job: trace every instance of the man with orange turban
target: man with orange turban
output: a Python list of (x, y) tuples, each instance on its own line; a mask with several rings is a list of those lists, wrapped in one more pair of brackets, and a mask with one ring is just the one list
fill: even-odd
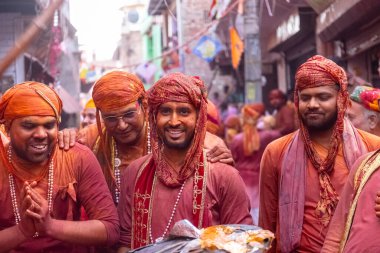
[(375, 150), (379, 145), (380, 138), (353, 127), (349, 120), (344, 118), (346, 108), (348, 104), (347, 79), (344, 70), (332, 61), (321, 56), (317, 55), (310, 58), (298, 68), (295, 78), (296, 82), (294, 98), (299, 120), (300, 129), (269, 144), (264, 153), (261, 163), (260, 186), (260, 203), (259, 226), (277, 233), (274, 246), (271, 252), (320, 252), (325, 238), (330, 220), (334, 213), (341, 192), (349, 172), (353, 167), (355, 160), (369, 151)]
[(269, 130), (257, 130), (257, 124), (259, 119), (264, 113), (265, 109), (263, 103), (257, 103), (253, 104), (248, 104), (243, 107), (241, 111), (243, 122), (243, 132), (236, 135), (231, 142), (230, 147), (235, 162), (235, 166), (244, 180), (247, 192), (250, 199), (251, 209), (251, 214), (255, 223), (258, 224), (259, 200), (259, 186), (260, 164), (261, 158), (266, 147), (270, 142), (280, 137), (281, 135), (279, 131)]
[[(168, 236), (170, 230), (177, 221), (187, 219), (199, 228), (217, 224), (251, 224), (252, 220), (249, 211), (249, 201), (245, 191), (242, 187), (243, 182), (237, 171), (231, 166), (221, 163), (208, 163), (204, 148), (206, 140), (207, 102), (204, 83), (198, 78), (185, 75), (181, 73), (174, 73), (163, 77), (149, 90), (149, 122), (151, 127), (152, 143), (152, 154), (133, 162), (124, 174), (121, 192), (121, 199), (118, 210), (121, 221), (121, 229), (120, 252), (125, 252), (129, 248), (137, 248), (160, 240)], [(164, 204), (169, 208), (160, 208)]]
[[(26, 82), (14, 86), (3, 95), (0, 104), (0, 122), (4, 123), (9, 136), (9, 142), (0, 139), (0, 205), (2, 209), (0, 213), (0, 250), (7, 252), (91, 252), (91, 246), (101, 246), (112, 245), (119, 239), (119, 225), (117, 213), (99, 165), (91, 151), (86, 147), (78, 144), (67, 152), (56, 148), (58, 126), (61, 117), (62, 103), (57, 94), (50, 88), (42, 83), (32, 82)], [(80, 213), (80, 206), (84, 207), (89, 217), (88, 221), (79, 221)]]
[[(149, 126), (147, 119), (148, 112), (147, 101), (147, 96), (143, 84), (136, 75), (122, 71), (111, 71), (103, 76), (95, 83), (92, 95), (97, 111), (97, 124), (88, 126), (80, 131), (78, 135), (78, 142), (90, 147), (94, 152), (100, 163), (108, 185), (116, 204), (120, 201), (121, 173), (133, 161), (151, 152), (151, 146)], [(232, 159), (222, 140), (216, 141), (211, 134), (208, 134), (209, 141), (207, 147), (212, 148), (209, 153), (209, 159), (213, 162), (219, 160), (226, 162), (232, 162)], [(102, 124), (100, 116), (103, 120)]]
[(89, 125), (96, 123), (96, 109), (95, 104), (92, 98), (88, 100), (82, 112), (82, 115), (81, 128), (83, 128)]

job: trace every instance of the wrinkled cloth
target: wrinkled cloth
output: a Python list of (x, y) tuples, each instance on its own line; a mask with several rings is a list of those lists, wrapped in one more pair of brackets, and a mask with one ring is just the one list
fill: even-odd
[(221, 130), (221, 121), (220, 114), (217, 107), (215, 105), (211, 100), (207, 100), (207, 122), (206, 127), (207, 125), (207, 131), (215, 135), (219, 135)]
[[(120, 110), (129, 104), (134, 102), (139, 101), (143, 107), (145, 115), (145, 122), (147, 122), (147, 96), (142, 82), (136, 75), (123, 71), (111, 71), (103, 76), (94, 84), (92, 96), (97, 109), (97, 128), (98, 134), (95, 143), (88, 147), (92, 148), (101, 166), (107, 182), (111, 189), (116, 187), (115, 179), (113, 176), (113, 161), (112, 161), (114, 146), (114, 141), (111, 135), (106, 130), (101, 121), (100, 117), (99, 110), (104, 113)], [(131, 158), (135, 159), (148, 153), (147, 146), (147, 135), (148, 127), (144, 128), (145, 133), (136, 146), (138, 150), (143, 146), (143, 152), (136, 158), (133, 153)], [(132, 147), (133, 150), (136, 147)]]
[[(304, 154), (306, 161), (302, 162), (296, 153), (294, 157), (284, 156), (288, 153), (289, 148), (298, 132), (294, 132), (270, 143), (267, 147), (262, 158), (260, 168), (260, 202), (259, 225), (262, 229), (267, 229), (276, 233), (276, 238), (273, 247), (269, 252), (290, 252), (295, 249), (298, 252), (319, 252), (323, 244), (324, 238), (327, 232), (327, 228), (320, 223), (318, 218), (315, 213), (315, 208), (320, 198), (319, 193), (319, 176), (317, 171), (308, 157)], [(331, 175), (330, 179), (337, 192), (340, 193), (347, 178), (350, 167), (347, 166), (354, 163), (354, 159), (350, 152), (357, 149), (344, 147), (347, 143), (343, 141), (343, 146), (341, 144), (334, 162), (334, 171)], [(368, 151), (372, 151), (379, 148), (380, 138), (371, 134), (360, 130), (356, 130), (357, 137), (344, 134), (343, 140), (348, 139), (356, 138), (361, 140)], [(285, 172), (283, 168), (284, 162), (293, 162), (306, 169), (304, 171), (289, 167), (290, 172)], [(316, 149), (320, 157), (326, 157), (329, 151), (328, 149), (314, 143)], [(293, 188), (288, 185), (285, 185), (284, 180), (289, 181), (289, 177), (294, 177), (295, 186), (299, 187), (300, 189)], [(283, 226), (289, 227), (289, 238), (282, 238), (280, 231), (284, 231)], [(288, 216), (284, 215), (280, 210), (289, 206)], [(304, 189), (304, 194), (297, 195), (298, 191)], [(280, 202), (285, 206), (279, 210)], [(292, 249), (284, 250), (283, 244), (287, 247)], [(284, 195), (282, 200), (280, 200), (280, 194)], [(283, 193), (285, 187), (289, 188)], [(346, 153), (347, 149), (351, 151)], [(287, 175), (288, 179), (284, 179)], [(301, 203), (297, 203), (298, 199)]]
[(56, 117), (58, 122), (60, 121), (60, 117), (62, 110), (62, 102), (57, 93), (45, 84), (29, 81), (14, 86), (6, 91), (3, 95), (0, 102), (0, 122), (3, 123), (19, 118), (29, 116), (51, 116)]
[[(54, 155), (54, 177), (52, 215), (55, 219), (76, 221), (80, 221), (80, 208), (83, 206), (90, 220), (99, 220), (104, 224), (107, 232), (107, 245), (110, 246), (117, 242), (119, 237), (119, 219), (109, 191), (106, 184), (98, 163), (90, 150), (82, 145), (78, 144), (67, 151), (57, 149)], [(29, 252), (33, 253), (42, 252), (92, 252), (91, 247), (69, 244), (53, 238), (42, 236), (36, 238), (32, 238), (23, 243), (11, 252)], [(0, 164), (0, 205), (3, 209), (0, 213), (0, 230), (10, 227), (15, 225), (15, 220), (9, 186), (8, 173), (1, 161)], [(36, 190), (40, 192), (45, 197), (47, 193), (47, 176), (37, 183)], [(14, 177), (16, 189), (17, 197), (24, 183), (18, 177)], [(33, 178), (32, 173), (28, 178)]]
[[(207, 112), (207, 97), (206, 88), (202, 80), (196, 77), (188, 76), (181, 73), (173, 73), (165, 76), (155, 83), (149, 91), (148, 97), (149, 109), (149, 120), (151, 131), (151, 139), (153, 159), (157, 167), (157, 177), (168, 186), (177, 186), (182, 184), (186, 179), (192, 175), (195, 171), (203, 149), (206, 132)], [(172, 169), (162, 155), (163, 141), (159, 138), (155, 120), (159, 107), (166, 102), (175, 102), (192, 104), (197, 109), (197, 121), (195, 127), (196, 131), (190, 147), (185, 157), (184, 163), (179, 170), (178, 175), (174, 175)]]
[[(378, 170), (380, 166), (379, 151), (364, 155), (356, 161), (354, 168), (349, 175), (346, 183), (340, 196), (339, 202), (332, 220), (321, 252), (325, 253), (348, 252), (356, 252), (360, 253), (369, 252), (379, 252), (380, 248), (378, 241), (378, 232), (380, 228), (379, 219), (375, 216), (374, 205), (378, 189), (378, 183), (380, 179), (380, 174)], [(364, 182), (358, 178), (362, 173), (367, 174), (368, 180)], [(359, 190), (358, 186), (363, 184), (363, 188)], [(353, 217), (350, 216), (350, 212), (353, 212)]]
[[(237, 170), (228, 165), (220, 163), (208, 163), (206, 167), (208, 175), (206, 185), (207, 190), (205, 198), (206, 206), (206, 212), (211, 225), (224, 224), (245, 224), (252, 225), (252, 220), (249, 211), (249, 200), (245, 191), (241, 186), (244, 184)], [(131, 247), (132, 233), (132, 206), (134, 190), (137, 178), (148, 159), (151, 159), (150, 154), (133, 162), (126, 170), (122, 172), (122, 188), (120, 202), (118, 206), (118, 210), (121, 223), (121, 231), (120, 246)], [(152, 229), (152, 237), (155, 239), (162, 236), (167, 225), (177, 197), (180, 187), (170, 187), (166, 185), (161, 181), (157, 180), (156, 188), (152, 197), (152, 203), (154, 210), (151, 215), (152, 225), (148, 230)], [(169, 230), (178, 220), (193, 218), (193, 175), (186, 182)], [(166, 208), (159, 208), (164, 202)]]
[(361, 92), (360, 97), (361, 104), (366, 108), (373, 111), (380, 112), (379, 102), (380, 96), (380, 89), (374, 88), (372, 89), (368, 89)]
[(260, 116), (264, 113), (265, 109), (263, 103), (258, 103), (254, 104), (248, 104), (243, 107), (241, 111), (242, 116), (243, 120), (243, 136), (244, 134), (243, 142), (244, 152), (245, 156), (249, 156), (255, 151), (260, 150), (260, 137), (258, 133), (257, 126), (258, 120)]
[(342, 135), (344, 126), (344, 122), (345, 111), (349, 103), (347, 87), (347, 77), (345, 71), (334, 62), (319, 55), (317, 55), (310, 58), (298, 68), (295, 77), (296, 83), (295, 88), (294, 99), (296, 108), (299, 108), (299, 92), (307, 88), (312, 88), (322, 86), (339, 86), (339, 90), (337, 98), (337, 118), (331, 138), (331, 142), (327, 158), (321, 158), (316, 151), (312, 144), (308, 130), (302, 121), (301, 116), (298, 110), (298, 116), (300, 123), (300, 133), (305, 144), (304, 147), (308, 157), (319, 174), (320, 190), (320, 200), (316, 207), (316, 214), (320, 217), (320, 221), (324, 226), (328, 226), (329, 221), (335, 209), (338, 202), (338, 195), (331, 183), (330, 175), (333, 170), (335, 158), (342, 141)]

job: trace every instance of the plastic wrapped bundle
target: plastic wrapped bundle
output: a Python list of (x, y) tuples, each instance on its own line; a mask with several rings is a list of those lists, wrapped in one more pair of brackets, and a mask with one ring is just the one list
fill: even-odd
[(256, 226), (234, 224), (230, 225), (218, 225), (199, 230), (186, 220), (183, 220), (176, 223), (170, 233), (169, 237), (159, 242), (135, 250), (130, 252), (143, 253), (159, 253), (167, 252), (190, 253), (207, 253), (211, 252), (216, 253), (228, 252), (235, 253), (262, 253), (269, 249), (274, 238), (274, 235), (270, 231), (264, 230)]

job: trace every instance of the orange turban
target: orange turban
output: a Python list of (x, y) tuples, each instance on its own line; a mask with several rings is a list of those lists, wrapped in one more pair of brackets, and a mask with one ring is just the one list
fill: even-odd
[(99, 79), (95, 84), (93, 88), (92, 96), (95, 104), (98, 109), (103, 112), (112, 111), (118, 110), (124, 107), (128, 104), (137, 101), (138, 99), (142, 99), (143, 105), (146, 110), (146, 93), (142, 82), (136, 75), (123, 71), (113, 71), (106, 74)]
[[(205, 136), (206, 132), (207, 110), (207, 96), (204, 83), (201, 79), (180, 73), (172, 73), (165, 76), (156, 82), (149, 91), (148, 99), (149, 101), (149, 120), (151, 128), (153, 158), (157, 167), (157, 177), (168, 186), (174, 186), (182, 184), (187, 178), (193, 174), (198, 165), (200, 156), (202, 155)], [(198, 112), (198, 117), (197, 119), (194, 137), (192, 141), (191, 146), (186, 155), (184, 164), (181, 168), (177, 176), (169, 169), (170, 167), (162, 156), (162, 151), (163, 144), (157, 133), (157, 128), (155, 120), (159, 108), (163, 103), (176, 102), (192, 104)]]
[(220, 117), (218, 110), (214, 103), (210, 100), (208, 100), (207, 107), (207, 131), (213, 134), (218, 135), (220, 131), (221, 120)]
[(85, 106), (85, 109), (96, 108), (94, 101), (91, 97), (87, 102)]
[(62, 102), (57, 93), (47, 85), (38, 82), (28, 81), (14, 86), (5, 92), (1, 99), (0, 106), (0, 122), (11, 121), (18, 118), (30, 116), (51, 116), (55, 117), (59, 123), (62, 109)]
[(243, 125), (243, 145), (244, 155), (247, 156), (251, 155), (255, 151), (259, 150), (260, 146), (260, 140), (259, 135), (257, 129), (257, 121), (262, 114), (264, 113), (265, 109), (264, 105), (260, 103), (256, 103), (252, 104), (245, 105), (242, 109)]
[(345, 111), (349, 103), (347, 87), (347, 77), (345, 71), (334, 62), (320, 55), (316, 55), (309, 59), (298, 68), (295, 76), (296, 82), (294, 97), (296, 108), (299, 108), (299, 99), (298, 94), (300, 90), (322, 86), (339, 86), (339, 91), (337, 99), (337, 120), (331, 138), (331, 145), (328, 152), (328, 156), (324, 159), (320, 157), (312, 144), (308, 130), (302, 121), (298, 109), (297, 111), (300, 122), (300, 132), (305, 143), (306, 152), (313, 165), (317, 170), (319, 175), (320, 191), (320, 200), (317, 205), (316, 214), (320, 217), (327, 215), (329, 219), (338, 202), (338, 196), (330, 180), (329, 174), (333, 170), (335, 158), (338, 152), (339, 146), (342, 141), (344, 119)]

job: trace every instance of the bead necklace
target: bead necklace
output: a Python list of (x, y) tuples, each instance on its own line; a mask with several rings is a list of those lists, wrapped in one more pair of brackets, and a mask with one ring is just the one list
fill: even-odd
[(119, 203), (120, 193), (120, 184), (121, 186), (120, 171), (119, 166), (121, 165), (121, 161), (119, 157), (118, 159), (118, 151), (117, 146), (115, 141), (114, 144), (114, 175), (116, 183), (115, 194), (115, 200), (117, 204)]
[(167, 233), (171, 224), (177, 209), (178, 204), (185, 186), (186, 180), (185, 180), (180, 189), (177, 196), (173, 209), (168, 222), (162, 236), (158, 237), (155, 241), (153, 240), (152, 231), (152, 224), (150, 224), (149, 230), (149, 234), (150, 240), (153, 244), (154, 241), (156, 243), (162, 241), (165, 236)]
[[(18, 208), (16, 192), (15, 188), (15, 184), (13, 175), (9, 172), (9, 181), (11, 197), (13, 210), (16, 224), (20, 224), (19, 223), (21, 219), (20, 213)], [(54, 164), (52, 159), (49, 164), (48, 175), (48, 191), (47, 195), (48, 203), (48, 211), (49, 215), (50, 215), (52, 208), (53, 191), (54, 171)], [(11, 165), (12, 163), (12, 154), (11, 147), (9, 144), (8, 153), (8, 160)], [(33, 236), (34, 238), (39, 236), (39, 232), (35, 232)]]

